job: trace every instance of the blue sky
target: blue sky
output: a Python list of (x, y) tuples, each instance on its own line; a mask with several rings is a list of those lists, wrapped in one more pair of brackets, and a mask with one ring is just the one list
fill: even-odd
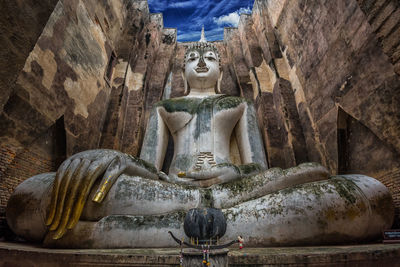
[(221, 40), (223, 39), (223, 27), (236, 27), (241, 13), (251, 13), (254, 0), (185, 0), (181, 1), (175, 0), (148, 0), (150, 12), (154, 13), (163, 12), (164, 27), (172, 27), (178, 29), (178, 42), (197, 41), (200, 39), (201, 28), (204, 24), (206, 37), (208, 41)]

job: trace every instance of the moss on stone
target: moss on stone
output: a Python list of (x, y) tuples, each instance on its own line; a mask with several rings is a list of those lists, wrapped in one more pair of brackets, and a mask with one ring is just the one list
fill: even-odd
[(253, 189), (255, 185), (254, 180), (255, 177), (246, 177), (232, 182), (221, 185), (222, 188), (225, 189), (229, 190), (231, 195), (237, 195), (242, 193), (247, 192)]
[(258, 173), (262, 171), (262, 169), (260, 165), (256, 163), (252, 163), (248, 164), (240, 165), (239, 167), (241, 174), (245, 176)]
[(126, 155), (137, 165), (141, 167), (142, 167), (150, 172), (157, 174), (158, 172), (154, 165), (146, 161), (136, 157), (130, 156), (132, 155), (124, 154)]
[(355, 203), (357, 199), (356, 197), (358, 190), (356, 185), (351, 181), (342, 177), (338, 176), (330, 180), (330, 182), (334, 187), (337, 193), (347, 202), (351, 204)]
[(109, 231), (116, 228), (120, 228), (127, 231), (134, 229), (143, 228), (153, 228), (151, 227), (160, 228), (180, 228), (181, 222), (183, 222), (185, 216), (185, 212), (181, 211), (171, 214), (164, 215), (142, 216), (116, 215), (107, 216), (101, 220), (101, 224), (105, 231)]
[(176, 156), (174, 160), (174, 167), (179, 170), (186, 171), (190, 169), (194, 164), (196, 160), (192, 155), (180, 154)]
[(174, 112), (186, 112), (191, 114), (195, 114), (197, 111), (198, 107), (202, 100), (199, 98), (192, 98), (187, 97), (183, 98), (176, 98), (168, 99), (161, 101), (156, 104), (157, 106), (164, 107), (166, 111), (171, 113)]
[(214, 200), (212, 192), (212, 189), (208, 188), (204, 188), (206, 189), (200, 189), (201, 201), (201, 206), (205, 208), (214, 208)]
[(216, 110), (225, 110), (237, 107), (239, 105), (244, 102), (245, 102), (245, 99), (240, 97), (231, 96), (227, 96), (218, 100), (215, 105)]
[(240, 97), (221, 95), (214, 95), (216, 96), (211, 96), (203, 99), (199, 98), (185, 97), (169, 99), (158, 102), (156, 106), (160, 107), (164, 107), (167, 112), (187, 112), (191, 114), (196, 114), (201, 105), (201, 109), (210, 109), (214, 108), (218, 111), (223, 110), (234, 108), (241, 104), (245, 102), (245, 99)]

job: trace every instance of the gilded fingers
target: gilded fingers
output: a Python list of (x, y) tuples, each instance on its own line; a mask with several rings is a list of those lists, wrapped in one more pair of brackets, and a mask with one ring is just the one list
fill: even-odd
[(57, 201), (56, 212), (53, 220), (50, 226), (50, 231), (53, 231), (57, 229), (60, 222), (64, 205), (65, 199), (70, 182), (72, 176), (78, 166), (80, 162), (80, 159), (74, 159), (68, 167), (63, 177), (59, 177), (63, 179), (62, 180), (60, 185), (60, 189), (58, 194)]
[(98, 188), (92, 200), (97, 203), (101, 203), (113, 184), (119, 176), (126, 168), (126, 160), (125, 158), (121, 156), (117, 156), (117, 157), (113, 159), (108, 167)]
[(80, 186), (88, 168), (90, 164), (90, 161), (84, 158), (77, 167), (72, 176), (70, 184), (68, 188), (67, 195), (68, 197), (63, 208), (61, 219), (61, 221), (53, 237), (54, 239), (58, 239), (62, 237), (65, 233), (67, 224), (70, 218), (71, 213), (77, 199)]
[(76, 224), (78, 222), (88, 195), (96, 179), (104, 172), (108, 165), (109, 157), (104, 159), (93, 162), (87, 159), (74, 159), (65, 171), (63, 176), (60, 175), (61, 183), (59, 196), (57, 201), (56, 214), (53, 222), (50, 227), (51, 235), (53, 239), (59, 239), (64, 235), (67, 229), (72, 229)]
[(71, 162), (70, 160), (67, 160), (62, 163), (58, 169), (53, 185), (52, 192), (51, 201), (49, 207), (46, 223), (47, 226), (51, 225), (54, 219), (56, 211), (59, 191), (61, 180), (65, 173)]
[(131, 172), (135, 174), (140, 174), (148, 172), (158, 178), (157, 173), (153, 174), (153, 170), (145, 167), (146, 165), (136, 159), (127, 162), (128, 159), (125, 154), (107, 150), (91, 151), (78, 153), (67, 160), (59, 167), (53, 186), (52, 198), (49, 206), (49, 210), (46, 222), (50, 230), (48, 234), (49, 238), (56, 239), (63, 237), (67, 230), (72, 229), (78, 223), (89, 195), (97, 179), (102, 175), (102, 180), (98, 188), (93, 201), (100, 202), (102, 201), (120, 174), (126, 170), (128, 165)]
[(67, 225), (67, 229), (71, 229), (75, 227), (81, 215), (88, 196), (92, 187), (96, 180), (99, 175), (103, 173), (108, 165), (102, 164), (98, 161), (91, 163), (86, 175), (87, 177), (79, 187), (80, 192), (77, 196), (77, 200), (72, 212), (73, 212), (71, 216)]

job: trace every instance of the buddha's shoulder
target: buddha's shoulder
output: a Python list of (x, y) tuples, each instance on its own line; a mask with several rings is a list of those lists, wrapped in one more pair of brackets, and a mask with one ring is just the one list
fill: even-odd
[(198, 108), (200, 104), (206, 106), (212, 106), (218, 110), (222, 110), (229, 109), (237, 107), (242, 104), (248, 105), (249, 101), (242, 97), (232, 96), (220, 94), (204, 98), (190, 97), (180, 97), (168, 99), (157, 102), (155, 106), (164, 108), (168, 112), (187, 112), (192, 114), (196, 113)]

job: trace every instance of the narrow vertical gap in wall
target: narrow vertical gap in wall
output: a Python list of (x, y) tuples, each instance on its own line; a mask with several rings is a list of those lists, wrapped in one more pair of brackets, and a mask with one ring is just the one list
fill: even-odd
[(168, 141), (167, 149), (165, 155), (163, 164), (162, 169), (163, 172), (168, 174), (169, 172), (169, 168), (171, 164), (174, 153), (174, 144), (173, 139), (171, 134), (169, 134)]
[(113, 71), (117, 61), (116, 54), (113, 52), (112, 51), (107, 65), (106, 70), (104, 77), (109, 86), (113, 85), (112, 84), (111, 81), (112, 79)]
[(56, 170), (62, 162), (66, 159), (67, 152), (66, 151), (66, 134), (64, 122), (64, 116), (61, 116), (56, 122), (53, 129), (54, 143), (55, 166)]
[(338, 109), (337, 126), (337, 133), (338, 155), (338, 172), (339, 174), (343, 174), (347, 173), (348, 169), (348, 164), (349, 160), (348, 153), (348, 145), (347, 147), (348, 139), (348, 130), (347, 128), (348, 114), (345, 112), (339, 107)]

